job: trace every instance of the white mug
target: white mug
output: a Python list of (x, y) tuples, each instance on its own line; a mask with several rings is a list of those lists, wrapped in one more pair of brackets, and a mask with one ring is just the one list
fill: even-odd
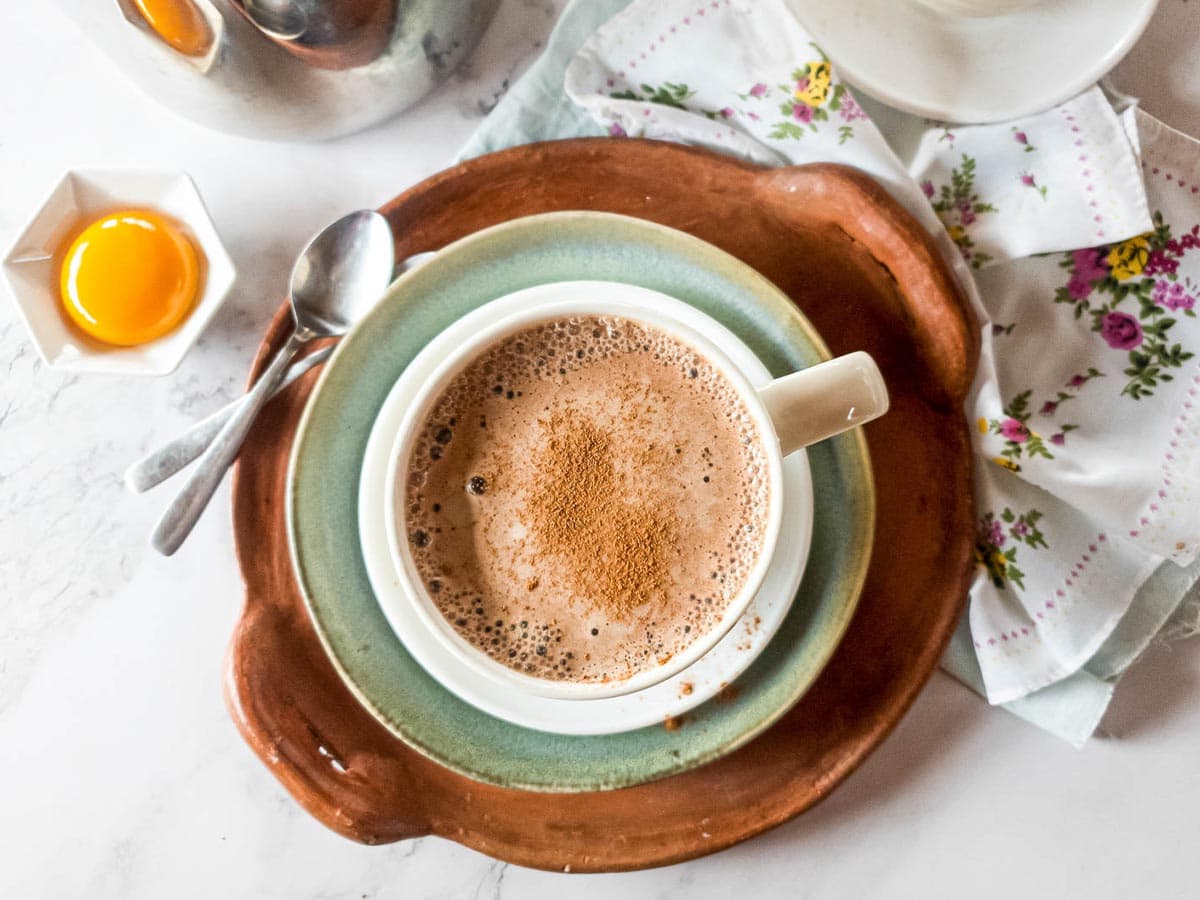
[[(482, 676), (530, 694), (563, 699), (597, 699), (638, 691), (675, 675), (707, 653), (735, 624), (759, 588), (775, 550), (782, 513), (782, 459), (786, 455), (882, 416), (888, 409), (888, 392), (874, 360), (861, 350), (780, 378), (756, 389), (722, 351), (709, 340), (681, 322), (680, 307), (693, 319), (698, 312), (680, 301), (649, 289), (617, 283), (580, 281), (542, 285), (522, 292), (522, 311), (513, 314), (511, 294), (494, 317), (488, 317), (489, 303), (472, 314), (480, 326), (472, 338), (447, 351), (435, 340), (413, 361), (415, 366), (426, 352), (445, 353), (431, 375), (417, 391), (393, 439), (386, 486), (387, 537), (398, 582), (426, 627), (453, 656)], [(612, 316), (632, 320), (663, 332), (694, 349), (711, 363), (737, 391), (761, 437), (768, 473), (768, 505), (762, 550), (738, 594), (729, 601), (719, 622), (665, 662), (622, 678), (599, 682), (550, 680), (519, 672), (495, 660), (461, 636), (440, 611), (423, 584), (408, 543), (404, 517), (404, 473), (428, 415), (449, 383), (482, 353), (505, 338), (544, 321), (581, 316)]]

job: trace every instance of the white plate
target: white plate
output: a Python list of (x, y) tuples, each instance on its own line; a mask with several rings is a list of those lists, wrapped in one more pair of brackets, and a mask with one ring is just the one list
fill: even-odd
[[(750, 665), (780, 626), (799, 588), (811, 541), (812, 519), (811, 480), (807, 457), (803, 450), (784, 459), (784, 507), (779, 547), (760, 589), (739, 621), (706, 656), (673, 677), (641, 691), (615, 697), (592, 700), (563, 700), (521, 693), (481, 676), (454, 657), (426, 627), (402, 587), (394, 565), (386, 527), (386, 485), (393, 439), (418, 386), (427, 379), (447, 352), (497, 316), (519, 311), (528, 303), (522, 291), (493, 302), (481, 317), (479, 309), (445, 329), (400, 377), (381, 408), (365, 451), (359, 495), (359, 530), (366, 570), (381, 608), (400, 641), (427, 672), (455, 695), (489, 714), (521, 726), (554, 733), (577, 735), (618, 733), (660, 723), (714, 697)], [(736, 336), (703, 313), (689, 308), (680, 311), (680, 322), (715, 343), (756, 387), (768, 383), (773, 377), (758, 358)]]
[(1159, 0), (1043, 0), (1030, 7), (1000, 16), (973, 18), (935, 12), (913, 0), (787, 0), (792, 10), (847, 82), (895, 108), (933, 119), (971, 123), (996, 122), (1043, 111), (1081, 92), (1102, 78), (1129, 50), (1145, 28)]

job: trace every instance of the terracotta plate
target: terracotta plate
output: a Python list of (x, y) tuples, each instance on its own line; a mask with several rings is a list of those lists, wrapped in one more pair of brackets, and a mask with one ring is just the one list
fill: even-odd
[[(227, 686), (231, 712), (252, 747), (300, 802), (325, 824), (361, 842), (383, 842), (434, 833), (518, 864), (570, 871), (609, 871), (667, 864), (717, 850), (787, 820), (826, 796), (893, 728), (932, 671), (961, 611), (973, 565), (969, 434), (960, 409), (977, 362), (977, 340), (951, 276), (927, 235), (872, 180), (831, 165), (763, 170), (719, 156), (662, 143), (599, 139), (533, 145), (473, 160), (419, 184), (386, 207), (401, 256), (441, 248), (462, 236), (518, 216), (554, 210), (597, 209), (637, 216), (690, 231), (750, 264), (794, 299), (837, 354), (862, 346), (879, 360), (892, 394), (892, 412), (867, 428), (878, 500), (873, 559), (854, 619), (834, 656), (808, 693), (775, 726), (736, 751), (696, 770), (633, 788), (580, 795), (532, 793), (473, 782), (409, 749), (368, 713), (344, 686), (314, 632), (292, 574), (283, 511), (287, 461), (299, 416), (315, 379), (307, 377), (273, 403), (242, 454), (235, 486), (235, 535), (247, 587), (247, 604), (230, 646)], [(282, 337), (287, 314), (281, 309), (255, 366)]]

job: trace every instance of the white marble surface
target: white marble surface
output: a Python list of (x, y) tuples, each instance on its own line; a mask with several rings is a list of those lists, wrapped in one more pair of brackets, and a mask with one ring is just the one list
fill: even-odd
[(233, 297), (176, 374), (157, 380), (58, 376), (39, 364), (7, 299), (0, 300), (0, 875), (0, 898), (435, 898), (669, 896), (905, 897), (920, 896), (1186, 897), (1197, 894), (1191, 861), (1200, 833), (1200, 784), (1194, 741), (1200, 729), (1200, 641), (1154, 648), (1124, 682), (1104, 727), (1109, 734), (1079, 753), (986, 704), (938, 674), (890, 740), (821, 807), (773, 832), (714, 857), (662, 870), (613, 876), (556, 876), (500, 864), (439, 838), (366, 849), (329, 833), (300, 810), (240, 740), (221, 703), (221, 658), (242, 594), (231, 547), (227, 491), (177, 558), (162, 561), (146, 549), (145, 536), (166, 498), (161, 492), (134, 498), (122, 490), (119, 474), (128, 461), (234, 395), (298, 247), (311, 232), (347, 208), (375, 205), (441, 167), (543, 40), (563, 0), (507, 0), (472, 65), (419, 108), (382, 128), (334, 143), (296, 146), (261, 144), (206, 132), (147, 101), (47, 3), (5, 3), (0, 15), (0, 244), (5, 244), (53, 181), (68, 167), (115, 164), (181, 168), (193, 174), (243, 275)]

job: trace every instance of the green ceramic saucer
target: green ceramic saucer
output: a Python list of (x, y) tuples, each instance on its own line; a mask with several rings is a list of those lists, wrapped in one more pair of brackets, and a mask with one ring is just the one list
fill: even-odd
[[(523, 218), (474, 234), (441, 251), (433, 260), (397, 281), (381, 304), (344, 340), (326, 368), (304, 414), (290, 464), (287, 519), (296, 573), (320, 638), (352, 693), (400, 739), (438, 762), (475, 780), (536, 791), (579, 792), (625, 787), (682, 772), (734, 750), (770, 726), (805, 693), (831, 655), (849, 622), (867, 571), (874, 523), (874, 492), (865, 438), (857, 431), (809, 448), (815, 507), (811, 551), (799, 593), (780, 630), (753, 665), (737, 680), (735, 698), (709, 702), (692, 711), (678, 730), (655, 726), (614, 735), (564, 736), (525, 729), (491, 717), (452, 695), (418, 665), (390, 628), (373, 595), (361, 555), (357, 524), (358, 480), (370, 428), (393, 384), (423, 346), (453, 321), (496, 297), (546, 282), (591, 279), (633, 283), (677, 297), (714, 317), (741, 338), (777, 377), (830, 357), (820, 338), (787, 297), (763, 277), (728, 254), (684, 233), (637, 219), (600, 213), (570, 211)], [(777, 552), (788, 552), (786, 533)]]

